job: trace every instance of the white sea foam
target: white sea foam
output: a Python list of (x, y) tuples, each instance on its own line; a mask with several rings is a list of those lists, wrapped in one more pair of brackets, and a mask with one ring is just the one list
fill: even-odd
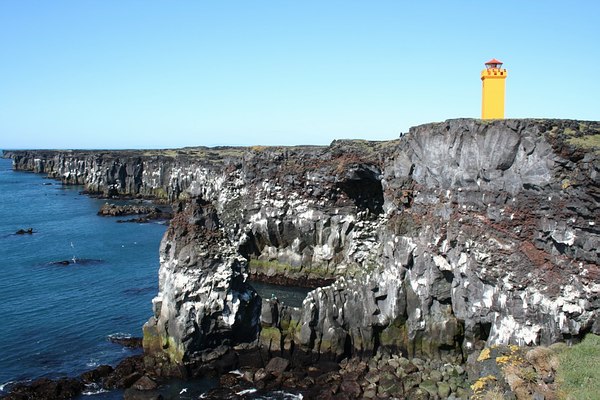
[(257, 392), (257, 389), (246, 389), (236, 393), (236, 395), (244, 395), (253, 393)]
[(83, 390), (82, 395), (86, 395), (86, 396), (90, 395), (94, 395), (107, 392), (109, 391), (103, 388), (99, 385), (95, 383), (90, 383), (92, 384), (86, 384), (85, 387), (84, 392)]
[(108, 337), (110, 339), (128, 339), (132, 337), (132, 335), (128, 333), (116, 332), (118, 333), (109, 334)]
[(275, 391), (271, 394), (265, 395), (264, 400), (272, 398), (284, 400), (300, 400), (304, 399), (302, 394), (298, 394), (290, 393), (282, 391)]

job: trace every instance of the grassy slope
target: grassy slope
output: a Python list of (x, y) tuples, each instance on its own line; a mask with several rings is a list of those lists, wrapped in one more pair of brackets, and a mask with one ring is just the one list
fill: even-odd
[(560, 363), (557, 372), (557, 381), (559, 384), (561, 394), (560, 398), (570, 400), (600, 399), (600, 336), (589, 334), (582, 342), (574, 346), (565, 349), (559, 354)]

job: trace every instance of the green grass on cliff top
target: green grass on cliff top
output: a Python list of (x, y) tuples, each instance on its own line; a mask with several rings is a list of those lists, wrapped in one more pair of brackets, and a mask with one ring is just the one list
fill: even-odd
[(591, 400), (600, 398), (600, 336), (591, 334), (588, 334), (582, 342), (576, 345), (564, 349), (559, 355), (560, 362), (557, 372), (557, 382), (559, 385), (560, 398), (566, 400)]
[(568, 141), (571, 144), (577, 147), (589, 149), (595, 149), (600, 150), (600, 134), (596, 134), (594, 135), (589, 135), (578, 137), (569, 138)]

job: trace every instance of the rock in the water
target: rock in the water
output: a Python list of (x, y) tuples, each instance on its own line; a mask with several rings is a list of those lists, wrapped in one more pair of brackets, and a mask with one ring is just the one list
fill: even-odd
[(164, 396), (156, 390), (148, 390), (141, 391), (134, 388), (129, 388), (124, 391), (123, 396), (123, 400), (163, 400)]
[(142, 338), (136, 337), (117, 337), (109, 336), (109, 338), (110, 342), (121, 345), (125, 347), (132, 348), (141, 348), (142, 346)]
[(86, 259), (84, 258), (80, 259), (73, 257), (72, 259), (66, 260), (54, 261), (48, 264), (53, 265), (63, 266), (76, 265), (94, 265), (101, 264), (105, 261), (97, 259)]
[(119, 388), (122, 389), (131, 387), (137, 380), (141, 378), (144, 370), (143, 361), (143, 356), (133, 356), (121, 361), (114, 370), (103, 382), (104, 386), (109, 389)]
[(91, 370), (86, 372), (80, 375), (80, 379), (85, 383), (93, 383), (97, 382), (111, 374), (114, 370), (112, 366), (108, 365), (101, 365)]
[(117, 204), (105, 203), (98, 212), (98, 215), (105, 216), (114, 216), (135, 215), (142, 214), (161, 213), (160, 209), (156, 207), (132, 204), (118, 205)]
[(83, 391), (84, 385), (80, 380), (72, 378), (62, 378), (54, 380), (44, 378), (40, 378), (28, 384), (17, 384), (13, 386), (11, 392), (3, 399), (12, 400), (32, 399), (41, 400), (47, 400), (70, 399), (78, 395)]
[(144, 391), (153, 390), (157, 388), (158, 386), (155, 381), (148, 377), (149, 376), (144, 375), (136, 381), (135, 382), (132, 386), (133, 388), (137, 390)]

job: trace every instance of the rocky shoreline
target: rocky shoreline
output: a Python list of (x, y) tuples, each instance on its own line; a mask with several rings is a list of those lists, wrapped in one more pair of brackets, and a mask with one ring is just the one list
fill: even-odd
[(128, 222), (139, 223), (145, 223), (153, 221), (169, 221), (173, 216), (172, 212), (162, 207), (152, 206), (148, 205), (130, 204), (119, 205), (111, 203), (105, 203), (98, 212), (98, 215), (103, 216), (117, 217), (126, 216), (138, 216), (134, 218), (124, 219), (117, 219), (118, 223)]
[[(346, 358), (339, 362), (322, 362), (299, 358), (291, 359), (278, 356), (255, 347), (245, 348), (217, 348), (201, 363), (170, 371), (168, 375), (191, 381), (209, 377), (218, 379), (218, 385), (204, 394), (203, 399), (250, 399), (282, 392), (298, 395), (305, 399), (452, 399), (483, 399), (488, 392), (496, 393), (505, 398), (528, 399), (532, 398), (559, 399), (559, 392), (555, 381), (558, 348), (536, 347), (531, 348), (514, 346), (493, 346), (473, 355), (468, 362), (460, 365), (416, 358), (408, 359), (400, 355), (381, 352), (370, 358)], [(148, 365), (143, 355), (126, 358), (114, 368), (108, 365), (101, 365), (74, 378), (39, 379), (27, 384), (13, 384), (10, 393), (2, 398), (8, 400), (35, 399), (67, 399), (75, 397), (87, 390), (124, 390), (124, 399), (160, 400), (164, 398), (160, 388), (170, 380)], [(141, 339), (132, 339), (123, 345), (131, 346), (141, 344)]]
[[(300, 390), (308, 398), (477, 398), (492, 390), (513, 398), (553, 397), (552, 368), (537, 365), (528, 347), (544, 349), (556, 342), (575, 342), (588, 333), (600, 334), (600, 150), (596, 145), (600, 130), (599, 122), (562, 120), (512, 120), (486, 121), (463, 119), (415, 127), (399, 139), (387, 142), (335, 141), (329, 147), (251, 148), (194, 148), (153, 152), (96, 152), (40, 151), (6, 152), (17, 169), (44, 172), (66, 184), (83, 184), (89, 192), (109, 197), (153, 197), (174, 203), (174, 214), (160, 247), (159, 291), (153, 302), (154, 314), (144, 326), (144, 364), (138, 375), (157, 381), (169, 377), (193, 377), (216, 372), (222, 375), (219, 395), (234, 398), (244, 388)], [(248, 276), (272, 283), (316, 285), (299, 308), (283, 306), (273, 299), (261, 299), (247, 281)], [(242, 375), (221, 374), (239, 368)], [(515, 371), (506, 373), (508, 360)]]

